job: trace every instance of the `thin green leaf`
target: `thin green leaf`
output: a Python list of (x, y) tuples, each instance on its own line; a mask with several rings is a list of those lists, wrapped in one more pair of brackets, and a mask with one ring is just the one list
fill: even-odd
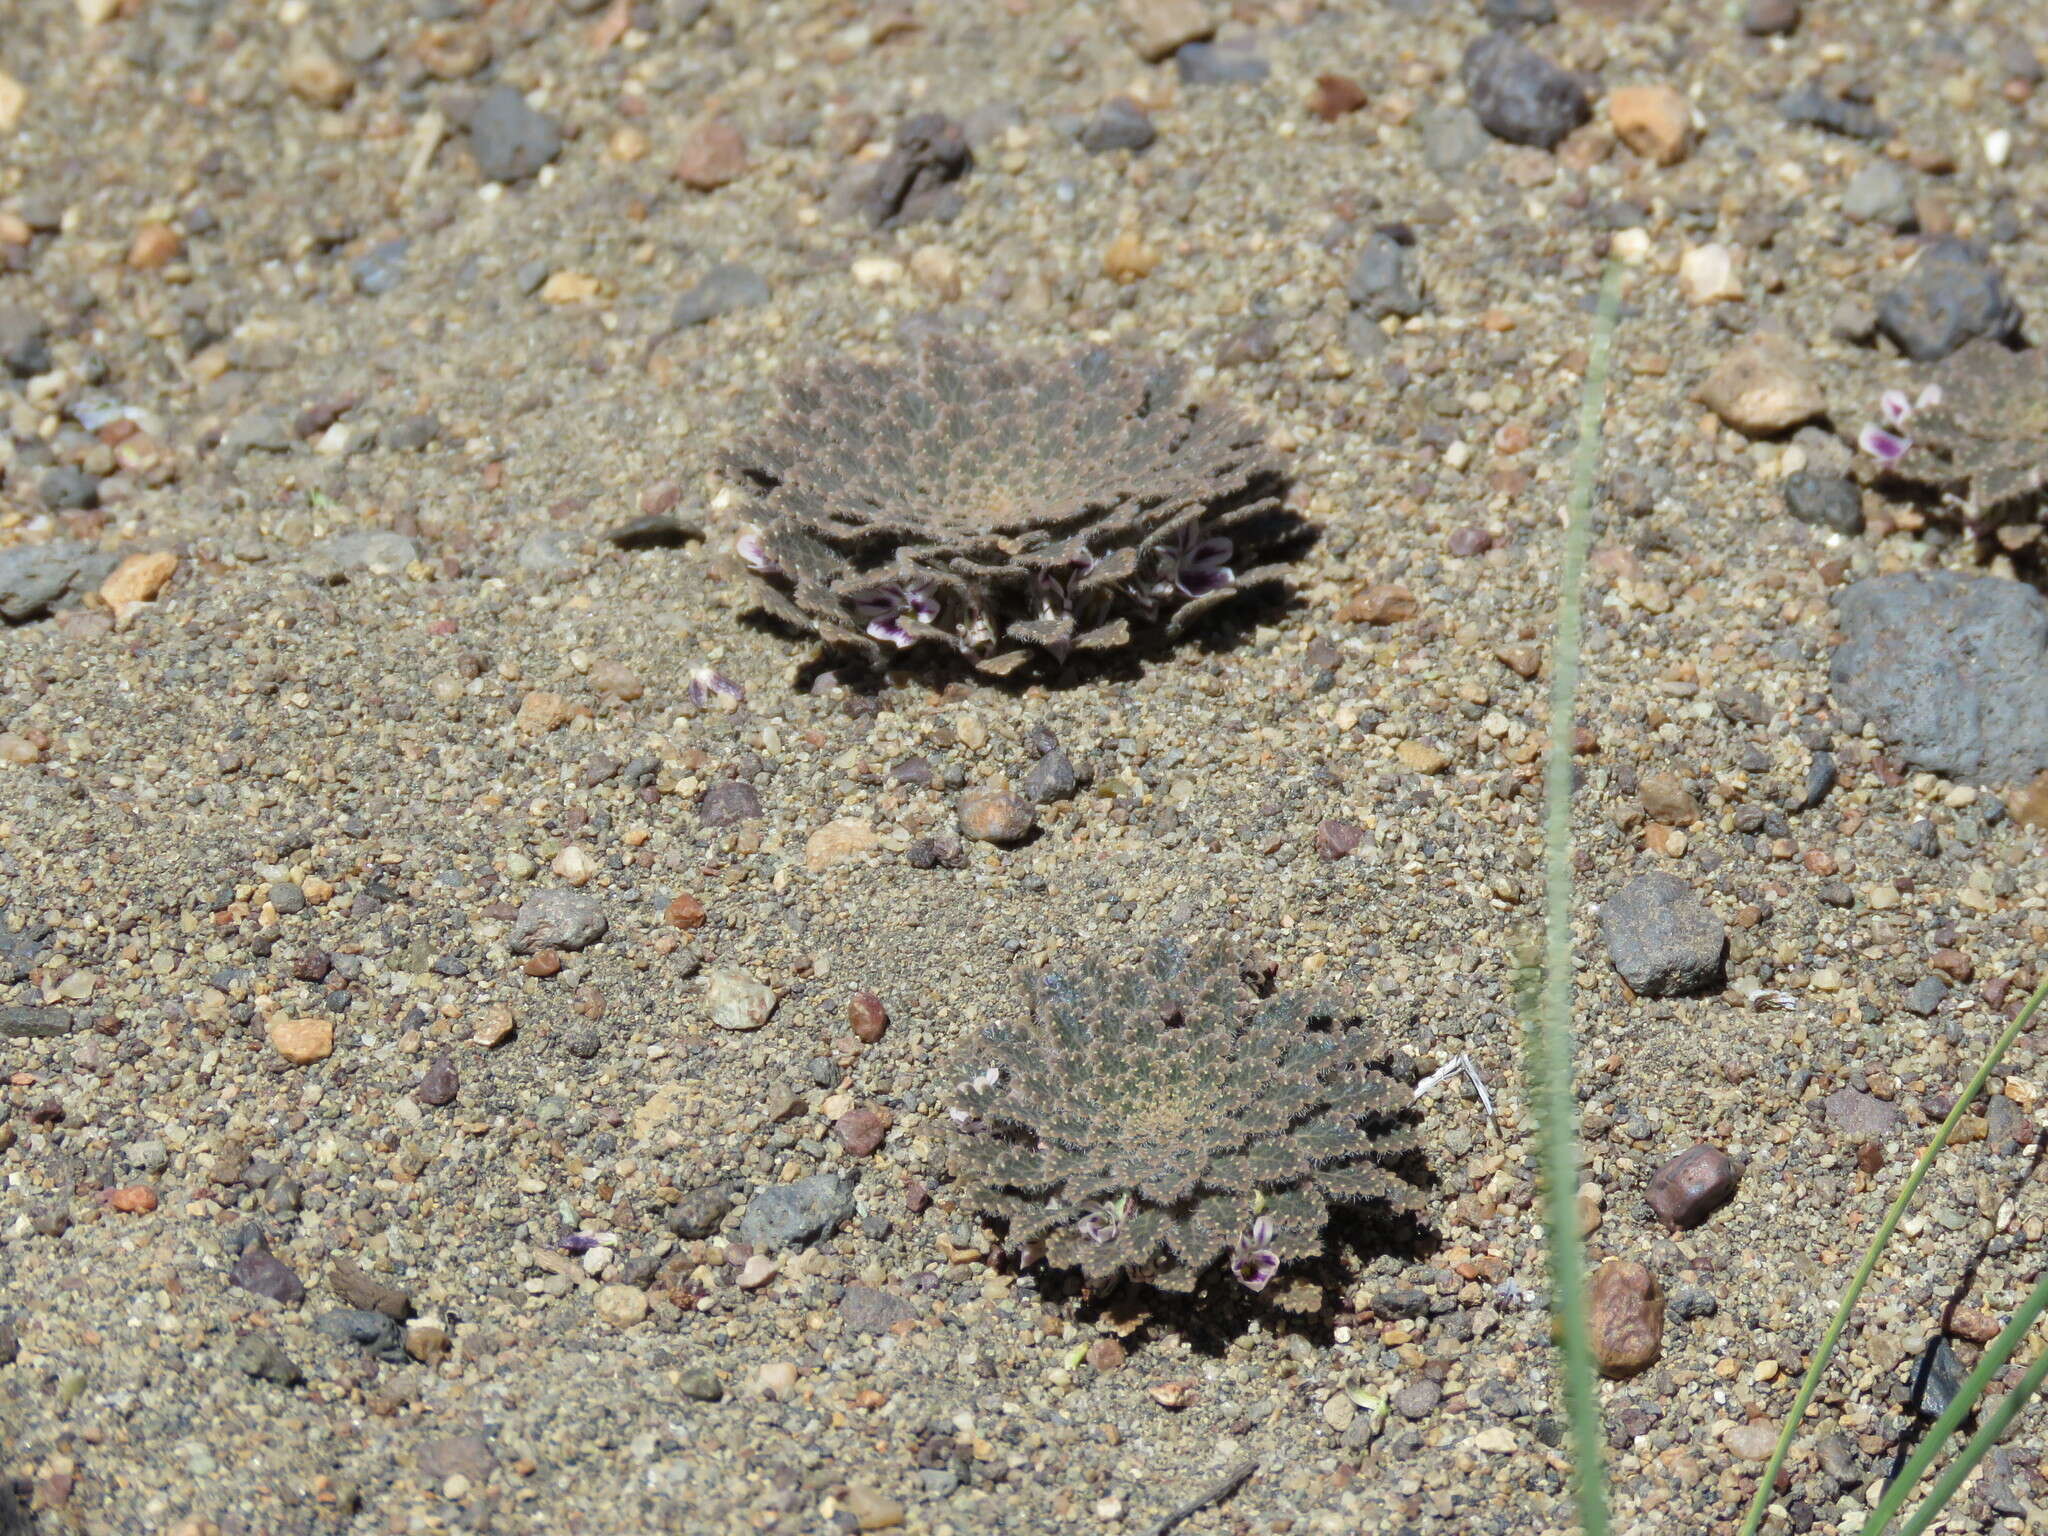
[(1940, 1151), (2003, 1057), (2048, 997), (2048, 978), (2043, 981), (1995, 1043), (1922, 1154), (1872, 1240), (1849, 1285), (1794, 1398), (1773, 1453), (1760, 1476), (1755, 1497), (1737, 1536), (1755, 1536), (1768, 1509), (1771, 1493), (1802, 1419), (1816, 1394), (1827, 1365), (1862, 1292), (1874, 1272), (1881, 1255)]

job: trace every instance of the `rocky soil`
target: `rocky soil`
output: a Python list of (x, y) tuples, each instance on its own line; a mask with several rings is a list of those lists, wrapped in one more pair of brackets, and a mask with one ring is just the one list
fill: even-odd
[[(1541, 746), (1563, 500), (1602, 262), (1627, 264), (1590, 581), (1578, 795), (1580, 1095), (1617, 1529), (1732, 1530), (1835, 1297), (1914, 1156), (2048, 956), (2048, 628), (2036, 507), (1879, 474), (1856, 435), (1974, 337), (2017, 346), (2048, 309), (2048, 98), (2021, 9), (1978, 2), (1224, 0), (9, 0), (0, 36), (0, 1531), (13, 1532), (1145, 1532), (1207, 1493), (1184, 1533), (1534, 1533), (1570, 1525), (1511, 978), (1538, 911)], [(1242, 604), (1132, 660), (995, 684), (919, 656), (874, 673), (752, 617), (739, 495), (712, 466), (814, 348), (883, 352), (939, 330), (1036, 352), (1113, 344), (1185, 360), (1197, 388), (1260, 414), (1316, 539), (1282, 599)], [(1225, 933), (1291, 985), (1343, 988), (1407, 1081), (1467, 1055), (1498, 1113), (1455, 1071), (1416, 1107), (1437, 1192), (1427, 1221), (1337, 1231), (1321, 1314), (1091, 1291), (1020, 1256), (948, 1190), (949, 1104), (979, 1026), (1020, 1008), (1019, 970), (1169, 932)], [(2035, 1031), (1921, 1192), (1843, 1345), (1777, 1494), (1782, 1530), (1856, 1531), (1888, 1467), (2042, 1270), (2048, 1071)], [(2022, 1531), (2048, 1520), (2037, 1408), (1964, 1492), (1948, 1529)]]

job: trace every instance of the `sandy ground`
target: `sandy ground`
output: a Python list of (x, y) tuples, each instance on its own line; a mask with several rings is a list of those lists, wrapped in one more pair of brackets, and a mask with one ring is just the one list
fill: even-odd
[[(1721, 4), (1573, 4), (1529, 40), (1595, 81), (1596, 117), (1553, 154), (1479, 136), (1456, 71), (1478, 8), (1277, 0), (1213, 9), (1265, 78), (1203, 85), (1138, 57), (1107, 0), (581, 5), (2, 1), (0, 303), (37, 317), (49, 356), (1, 384), (0, 553), (75, 540), (82, 559), (168, 552), (117, 605), (77, 598), (0, 634), (0, 1311), (0, 1458), (36, 1532), (1140, 1532), (1253, 1457), (1259, 1470), (1183, 1532), (1537, 1532), (1569, 1526), (1508, 953), (1537, 919), (1540, 743), (1562, 503), (1601, 254), (1631, 233), (1589, 604), (1581, 794), (1580, 1073), (1591, 1250), (1646, 1264), (1670, 1299), (1657, 1363), (1603, 1389), (1618, 1530), (1729, 1530), (1860, 1245), (2048, 947), (2043, 837), (1993, 809), (2005, 790), (1911, 774), (1828, 700), (1834, 592), (1862, 575), (1984, 558), (1909, 514), (1846, 537), (1787, 517), (1777, 482), (1836, 438), (1749, 440), (1690, 399), (1712, 364), (1766, 324), (1793, 335), (1844, 434), (1916, 370), (1850, 333), (1917, 244), (1840, 206), (1859, 169), (1899, 165), (1928, 225), (1984, 236), (2022, 305), (2048, 302), (2042, 115), (2002, 6), (1816, 3), (1789, 37), (1751, 37)], [(755, 620), (731, 544), (745, 511), (711, 466), (813, 347), (884, 351), (931, 325), (1035, 351), (1114, 343), (1186, 359), (1199, 388), (1260, 414), (1319, 535), (1283, 600), (1233, 609), (1188, 643), (1006, 687), (921, 663), (816, 688), (817, 647)], [(1426, 1224), (1339, 1245), (1339, 1291), (1318, 1319), (1178, 1309), (1027, 1269), (947, 1190), (947, 1105), (972, 1030), (1018, 1009), (1017, 970), (1179, 931), (1224, 931), (1294, 983), (1345, 987), (1406, 1076), (1468, 1051), (1500, 1111), (1453, 1083), (1420, 1111), (1440, 1200)], [(1786, 1529), (1850, 1530), (1910, 1430), (1911, 1366), (1945, 1319), (1966, 1366), (2042, 1265), (2041, 1054), (2024, 1038), (1881, 1268), (1788, 1469)], [(1684, 1000), (1631, 996), (1606, 962), (1593, 907), (1649, 869), (1682, 876), (1729, 929), (1728, 988)], [(1040, 728), (1094, 774), (1025, 844), (919, 869), (911, 843), (951, 833), (960, 789), (1023, 778)], [(876, 231), (856, 195), (901, 122), (932, 109), (963, 120), (977, 149), (954, 219)], [(494, 85), (521, 90), (564, 136), (538, 177), (487, 184), (465, 124)], [(824, 1172), (854, 1180), (844, 1224), (749, 1271), (740, 1227), (777, 1188)], [(1734, 1202), (1692, 1232), (1667, 1233), (1644, 1202), (1650, 1172), (1701, 1139), (1746, 1165)], [(1947, 1528), (2018, 1531), (2048, 1506), (2030, 1414)], [(1660, 82), (1693, 99), (1697, 140), (1668, 167), (1615, 143), (1599, 93)], [(1344, 290), (1376, 228), (1411, 239), (1422, 313), (1374, 321)], [(587, 896), (609, 923), (601, 941), (549, 957), (512, 952), (520, 907), (544, 889)], [(1867, 91), (1889, 132), (1862, 141), (1784, 122), (1775, 100), (1806, 80)], [(767, 302), (677, 328), (677, 298), (728, 261), (765, 281)], [(1075, 133), (1113, 95), (1149, 106), (1156, 144), (1090, 154)], [(706, 990), (723, 971), (764, 981), (780, 999), (758, 1031), (715, 1028)], [(1689, 303), (1676, 264), (1708, 242), (1732, 253), (1742, 298)], [(315, 1324), (379, 1301), (414, 1318), (365, 1348)], [(1641, 802), (1650, 775), (1676, 775), (1699, 815), (1678, 837)], [(1327, 123), (1306, 105), (1320, 73), (1354, 80), (1366, 104)], [(229, 1283), (254, 1227), (295, 1282)], [(604, 535), (664, 512), (690, 532), (646, 549)], [(847, 1020), (858, 991), (886, 1003), (887, 1032), (863, 1044)], [(1839, 760), (1834, 793), (1796, 812), (1815, 750)], [(746, 782), (759, 816), (703, 815), (718, 782)], [(702, 667), (744, 687), (744, 705), (688, 697)], [(1926, 975), (1954, 983), (1929, 1016), (1903, 1006)], [(1332, 820), (1365, 833), (1342, 859), (1317, 846)]]

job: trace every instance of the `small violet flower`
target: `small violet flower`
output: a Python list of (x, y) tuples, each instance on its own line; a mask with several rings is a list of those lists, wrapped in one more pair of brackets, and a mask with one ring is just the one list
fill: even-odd
[(735, 552), (752, 570), (763, 576), (781, 575), (781, 567), (766, 550), (761, 532), (758, 528), (748, 527), (735, 541)]
[(604, 1245), (604, 1239), (598, 1236), (581, 1232), (575, 1232), (562, 1237), (559, 1245), (563, 1251), (572, 1254), (584, 1254)]
[(737, 703), (744, 701), (746, 696), (744, 687), (718, 673), (707, 665), (693, 670), (686, 697), (693, 706), (704, 707), (715, 697), (721, 697)]
[(1235, 553), (1231, 539), (1220, 536), (1203, 537), (1198, 527), (1191, 524), (1180, 532), (1175, 544), (1168, 549), (1164, 573), (1155, 590), (1160, 598), (1182, 597), (1191, 598), (1230, 587), (1236, 579), (1230, 563)]
[(1113, 1241), (1120, 1232), (1120, 1224), (1116, 1216), (1108, 1210), (1089, 1210), (1076, 1224), (1076, 1229), (1084, 1238), (1099, 1245)]
[(1880, 411), (1886, 425), (1867, 425), (1858, 436), (1859, 448), (1888, 467), (1899, 462), (1912, 447), (1912, 440), (1905, 432), (1913, 414), (1940, 404), (1943, 395), (1938, 385), (1928, 385), (1915, 400), (1900, 390), (1886, 390), (1880, 398)]
[(1230, 1263), (1231, 1270), (1238, 1280), (1250, 1290), (1261, 1291), (1279, 1270), (1280, 1258), (1271, 1245), (1274, 1237), (1271, 1220), (1263, 1215), (1255, 1218), (1233, 1248)]
[(868, 635), (903, 649), (913, 645), (918, 637), (900, 622), (906, 615), (922, 625), (932, 625), (940, 615), (940, 604), (932, 594), (930, 584), (922, 581), (887, 582), (847, 597), (857, 619), (863, 622)]

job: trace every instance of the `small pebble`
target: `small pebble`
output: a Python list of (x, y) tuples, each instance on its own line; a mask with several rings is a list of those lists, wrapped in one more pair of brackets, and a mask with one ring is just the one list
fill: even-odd
[(309, 1065), (325, 1059), (332, 1054), (334, 1042), (334, 1027), (331, 1019), (315, 1017), (280, 1018), (271, 1024), (269, 1034), (273, 1047), (280, 1056), (294, 1065)]
[(1652, 1175), (1648, 1188), (1648, 1202), (1661, 1220), (1674, 1229), (1689, 1229), (1699, 1225), (1734, 1196), (1741, 1174), (1733, 1159), (1718, 1147), (1702, 1142), (1666, 1162)]
[(1029, 835), (1035, 824), (1035, 812), (1030, 803), (1013, 792), (992, 787), (977, 787), (966, 791), (960, 796), (957, 807), (959, 829), (963, 836), (975, 841), (999, 845), (1013, 845)]

